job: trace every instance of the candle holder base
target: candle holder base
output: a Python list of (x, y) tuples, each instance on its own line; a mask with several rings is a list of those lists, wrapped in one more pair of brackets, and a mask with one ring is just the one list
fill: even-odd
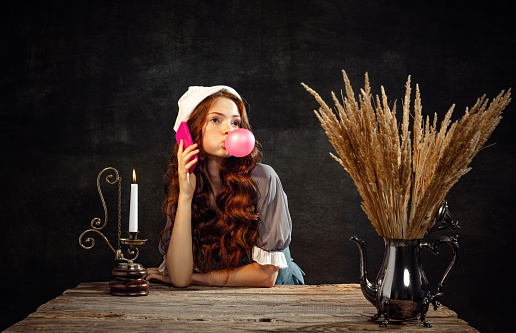
[(120, 242), (125, 245), (128, 245), (134, 248), (135, 246), (142, 245), (146, 243), (147, 239), (139, 239), (138, 236), (139, 231), (135, 232), (129, 232), (129, 238), (120, 238)]
[(149, 282), (143, 279), (146, 273), (146, 271), (141, 264), (129, 262), (127, 263), (120, 263), (117, 268), (113, 269), (112, 274), (117, 278), (109, 283), (110, 290), (110, 294), (116, 296), (145, 296), (149, 294)]

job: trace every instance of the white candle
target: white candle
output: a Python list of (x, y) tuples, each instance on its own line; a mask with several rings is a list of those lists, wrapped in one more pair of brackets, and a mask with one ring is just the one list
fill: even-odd
[(136, 176), (134, 168), (133, 170), (133, 184), (131, 184), (130, 208), (129, 225), (129, 232), (138, 232), (138, 185), (134, 182), (136, 182)]

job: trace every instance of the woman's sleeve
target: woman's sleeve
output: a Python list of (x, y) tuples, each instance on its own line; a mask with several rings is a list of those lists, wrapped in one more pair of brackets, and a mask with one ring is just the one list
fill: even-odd
[(289, 246), (291, 239), (292, 222), (288, 208), (288, 204), (287, 197), (283, 190), (280, 180), (273, 168), (267, 165), (262, 164), (258, 164), (251, 173), (257, 187), (258, 196), (257, 199), (257, 210), (259, 218), (259, 238), (253, 250), (252, 259), (262, 265), (274, 265), (283, 268), (288, 267), (286, 259), (283, 250)]

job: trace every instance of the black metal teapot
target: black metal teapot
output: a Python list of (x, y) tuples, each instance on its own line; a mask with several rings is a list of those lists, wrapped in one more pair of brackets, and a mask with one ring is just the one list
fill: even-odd
[[(376, 320), (383, 315), (384, 320), (380, 322), (380, 327), (386, 327), (390, 320), (404, 320), (419, 319), (425, 327), (432, 327), (425, 318), (430, 304), (433, 304), (435, 311), (440, 304), (437, 298), (442, 295), (445, 282), (458, 259), (459, 245), (457, 241), (458, 236), (452, 237), (445, 236), (441, 237), (431, 244), (418, 239), (411, 240), (405, 239), (394, 239), (384, 238), (385, 248), (382, 265), (374, 282), (369, 281), (367, 271), (367, 256), (364, 241), (355, 236), (349, 239), (356, 242), (359, 248), (361, 257), (360, 268), (360, 283), (362, 291), (367, 300), (375, 306), (378, 312), (371, 319)], [(439, 254), (438, 247), (444, 243), (450, 245), (453, 252), (452, 259), (438, 285), (436, 294), (432, 293), (420, 259), (420, 250), (425, 247), (435, 254)], [(432, 224), (427, 230), (425, 237), (435, 230), (445, 229), (451, 226), (454, 230), (459, 227), (457, 222), (453, 222), (446, 201), (441, 206)]]

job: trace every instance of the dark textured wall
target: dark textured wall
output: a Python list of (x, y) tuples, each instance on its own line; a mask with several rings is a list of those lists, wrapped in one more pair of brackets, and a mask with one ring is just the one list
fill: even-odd
[[(343, 87), (341, 69), (346, 70), (357, 93), (368, 71), (375, 94), (383, 84), (391, 100), (402, 98), (408, 74), (421, 86), (424, 112), (442, 116), (453, 103), (457, 103), (456, 117), (486, 92), (490, 98), (515, 84), (516, 40), (512, 14), (496, 0), (479, 5), (459, 5), (454, 1), (423, 3), (406, 1), (87, 1), (12, 1), (1, 11), (1, 99), (0, 106), (2, 158), (0, 257), (3, 269), (0, 329), (24, 318), (41, 304), (84, 281), (111, 281), (111, 270), (115, 264), (109, 248), (98, 238), (96, 247), (88, 251), (78, 246), (78, 236), (96, 216), (104, 218), (95, 183), (98, 172), (109, 165), (118, 169), (123, 177), (123, 226), (127, 229), (129, 186), (132, 168), (137, 170), (140, 189), (140, 231), (150, 241), (142, 248), (139, 261), (147, 267), (158, 266), (157, 235), (165, 222), (159, 206), (163, 197), (162, 175), (174, 142), (173, 124), (179, 98), (189, 85), (227, 84), (237, 89), (249, 104), (249, 114), (257, 138), (264, 146), (265, 162), (273, 166), (281, 178), (289, 200), (294, 225), (292, 255), (305, 271), (307, 284), (358, 283), (358, 250), (348, 238), (355, 233), (367, 241), (371, 272), (376, 273), (383, 253), (383, 244), (360, 208), (360, 198), (349, 176), (327, 153), (333, 150), (312, 111), (318, 104), (299, 84), (304, 81), (329, 101), (331, 90), (338, 91)], [(498, 331), (509, 323), (510, 314), (516, 309), (510, 298), (510, 270), (514, 263), (514, 179), (516, 114), (512, 103), (489, 142), (496, 144), (480, 152), (472, 164), (473, 170), (461, 179), (448, 196), (451, 212), (463, 227), (458, 231), (444, 231), (433, 236), (460, 234), (461, 258), (446, 287), (442, 301), (482, 332)], [(424, 255), (424, 266), (434, 287), (450, 256), (445, 248), (440, 256)], [(106, 232), (112, 240), (116, 233), (116, 188), (103, 186), (111, 215)]]

